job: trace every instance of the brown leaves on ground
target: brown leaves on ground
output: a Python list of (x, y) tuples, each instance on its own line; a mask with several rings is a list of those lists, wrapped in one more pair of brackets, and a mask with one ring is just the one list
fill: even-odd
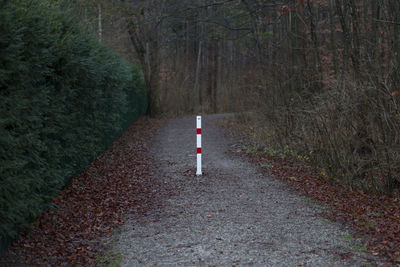
[(80, 265), (87, 266), (94, 266), (96, 257), (103, 249), (99, 241), (104, 237), (111, 236), (114, 228), (122, 224), (129, 214), (146, 212), (154, 203), (155, 194), (152, 189), (154, 185), (151, 176), (150, 167), (153, 162), (148, 153), (150, 138), (156, 126), (162, 122), (142, 119), (130, 127), (107, 151), (97, 158), (85, 172), (72, 179), (71, 183), (52, 201), (56, 209), (49, 209), (40, 216), (36, 224), (30, 232), (24, 231), (9, 249), (8, 262), (16, 261), (22, 263), (33, 265), (72, 266)]
[(274, 176), (284, 180), (303, 194), (314, 199), (323, 204), (332, 208), (323, 214), (335, 221), (343, 222), (352, 226), (356, 236), (361, 237), (366, 237), (368, 251), (377, 256), (381, 256), (389, 260), (394, 263), (400, 263), (400, 196), (391, 198), (364, 192), (360, 190), (350, 190), (340, 186), (331, 183), (315, 173), (309, 168), (307, 168), (298, 163), (276, 158), (267, 158), (272, 162), (272, 166), (269, 170)]
[[(331, 183), (313, 171), (308, 167), (301, 163), (261, 154), (241, 152), (241, 154), (250, 158), (253, 163), (262, 164), (263, 170), (277, 178), (283, 180), (302, 194), (316, 200), (320, 203), (330, 207), (323, 215), (334, 221), (338, 221), (350, 225), (354, 231), (355, 236), (365, 238), (368, 250), (372, 255), (381, 257), (389, 260), (393, 263), (400, 263), (400, 196), (390, 198), (360, 191), (356, 191), (345, 188), (336, 184)], [(267, 160), (268, 164), (264, 164)]]
[[(266, 173), (271, 174), (275, 177), (283, 180), (302, 194), (316, 200), (323, 205), (331, 207), (323, 215), (334, 221), (336, 221), (350, 225), (354, 232), (355, 236), (364, 238), (368, 250), (372, 255), (381, 257), (388, 260), (394, 264), (400, 264), (400, 196), (398, 193), (392, 197), (383, 196), (365, 192), (360, 190), (352, 190), (331, 182), (317, 173), (310, 167), (302, 163), (295, 160), (283, 159), (276, 156), (271, 156), (261, 150), (255, 153), (238, 152), (243, 156), (247, 157), (257, 165), (261, 165)], [(234, 124), (229, 124), (229, 127), (242, 134), (244, 138), (245, 143), (249, 142), (248, 135), (248, 131), (243, 131)]]

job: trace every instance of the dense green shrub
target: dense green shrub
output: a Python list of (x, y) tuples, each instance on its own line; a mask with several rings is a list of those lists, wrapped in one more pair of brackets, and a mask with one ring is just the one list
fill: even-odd
[(146, 110), (146, 99), (143, 80), (139, 70), (112, 53), (76, 22), (72, 16), (47, 0), (34, 1), (26, 0), (13, 0), (0, 7), (0, 177), (0, 239), (4, 240), (16, 237), (21, 228), (31, 223), (63, 186), (67, 184), (73, 175), (81, 171), (134, 120)]

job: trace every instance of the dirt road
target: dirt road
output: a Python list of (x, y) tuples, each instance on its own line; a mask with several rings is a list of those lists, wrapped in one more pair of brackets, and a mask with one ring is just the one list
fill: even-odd
[(321, 209), (305, 198), (297, 195), (276, 179), (263, 175), (258, 167), (235, 155), (228, 153), (229, 147), (235, 140), (226, 134), (216, 123), (223, 115), (203, 116), (203, 164), (205, 175), (200, 177), (194, 176), (196, 159), (195, 118), (189, 117), (170, 120), (156, 136), (153, 142), (153, 150), (154, 156), (159, 165), (154, 167), (159, 184), (174, 188), (175, 194), (164, 199), (162, 205), (145, 216), (133, 216), (123, 228), (117, 239), (117, 243), (114, 249), (123, 255), (123, 266), (360, 266), (366, 261), (359, 245), (344, 228), (319, 216)]

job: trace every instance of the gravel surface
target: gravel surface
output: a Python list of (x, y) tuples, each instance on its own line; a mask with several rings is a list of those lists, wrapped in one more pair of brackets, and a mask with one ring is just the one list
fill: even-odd
[(131, 217), (118, 236), (114, 249), (123, 255), (122, 266), (359, 266), (366, 262), (366, 256), (357, 243), (342, 226), (320, 217), (321, 207), (311, 204), (309, 200), (298, 195), (277, 179), (263, 175), (260, 169), (246, 160), (228, 152), (230, 146), (235, 140), (219, 127), (217, 121), (227, 114), (203, 116), (203, 168), (205, 175), (198, 177), (194, 176), (196, 160), (195, 117), (172, 119), (163, 127), (154, 139), (153, 153), (158, 165), (154, 167), (158, 183), (173, 189), (175, 193), (171, 195), (166, 194), (162, 201), (162, 205), (145, 215)]

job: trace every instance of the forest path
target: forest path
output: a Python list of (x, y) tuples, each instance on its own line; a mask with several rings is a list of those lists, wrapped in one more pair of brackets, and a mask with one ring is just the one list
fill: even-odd
[(258, 167), (239, 157), (227, 152), (235, 138), (227, 135), (217, 122), (225, 115), (203, 115), (203, 169), (206, 175), (195, 177), (195, 117), (171, 119), (154, 138), (154, 157), (159, 166), (154, 166), (158, 183), (173, 188), (175, 194), (165, 197), (161, 206), (145, 215), (134, 216), (125, 224), (117, 238), (115, 250), (123, 254), (123, 266), (360, 266), (365, 261), (359, 252), (355, 252), (353, 241), (349, 242), (350, 236), (342, 227), (319, 216), (321, 208), (310, 204), (306, 198), (299, 196), (278, 180), (264, 175)]

